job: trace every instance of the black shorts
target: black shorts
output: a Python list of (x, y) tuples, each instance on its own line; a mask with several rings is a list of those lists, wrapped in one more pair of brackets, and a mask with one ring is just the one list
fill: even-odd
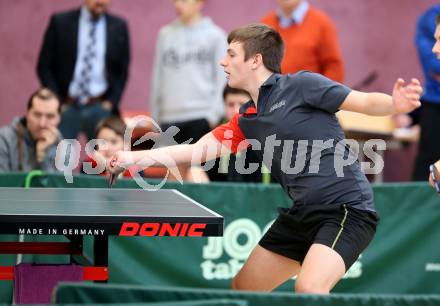
[(279, 208), (280, 215), (259, 242), (259, 245), (268, 250), (302, 263), (311, 245), (314, 243), (322, 244), (332, 248), (343, 258), (345, 265), (347, 271), (370, 242), (374, 235), (379, 218), (377, 214), (373, 212), (355, 209), (346, 204), (337, 204), (333, 205), (305, 205), (297, 207), (295, 206), (289, 209), (285, 208)]

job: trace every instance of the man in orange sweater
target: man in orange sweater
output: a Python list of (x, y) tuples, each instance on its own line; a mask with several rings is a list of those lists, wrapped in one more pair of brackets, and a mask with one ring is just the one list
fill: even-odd
[(306, 0), (277, 0), (279, 8), (262, 19), (263, 23), (273, 28), (280, 33), (285, 45), (285, 55), (282, 62), (282, 73), (294, 73), (301, 70), (307, 70), (319, 73), (335, 81), (342, 82), (344, 78), (344, 70), (341, 53), (335, 26), (327, 15), (313, 7)]

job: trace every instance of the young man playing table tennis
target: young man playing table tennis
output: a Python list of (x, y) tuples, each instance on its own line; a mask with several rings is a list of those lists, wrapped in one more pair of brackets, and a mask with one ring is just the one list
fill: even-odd
[[(232, 288), (240, 290), (270, 291), (296, 274), (295, 291), (303, 293), (329, 293), (373, 238), (378, 220), (374, 207), (372, 190), (357, 161), (342, 168), (342, 174), (336, 163), (338, 156), (354, 156), (348, 145), (340, 145), (344, 140), (344, 134), (334, 114), (340, 109), (380, 116), (408, 112), (420, 105), (419, 98), (422, 90), (419, 81), (413, 78), (407, 86), (400, 78), (395, 83), (392, 96), (380, 93), (366, 93), (355, 91), (315, 73), (303, 71), (296, 74), (283, 76), (279, 74), (284, 45), (278, 33), (265, 25), (253, 24), (233, 30), (228, 37), (229, 48), (221, 64), (227, 76), (229, 86), (246, 90), (252, 98), (230, 122), (216, 128), (194, 144), (177, 145), (149, 151), (129, 152), (118, 152), (107, 165), (113, 172), (134, 163), (145, 164), (157, 163), (166, 155), (176, 164), (210, 160), (230, 151), (236, 152), (244, 149), (251, 143), (254, 150), (293, 201), (291, 209), (280, 210), (280, 215), (252, 252), (241, 270), (232, 281)], [(296, 172), (296, 163), (303, 159), (304, 168)], [(293, 157), (286, 161), (285, 154), (289, 149)]]

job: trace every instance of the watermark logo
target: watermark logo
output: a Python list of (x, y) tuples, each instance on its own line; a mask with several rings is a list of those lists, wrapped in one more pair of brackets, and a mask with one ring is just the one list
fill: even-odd
[[(266, 136), (263, 142), (256, 139), (246, 139), (237, 144), (237, 152), (243, 151), (235, 160), (234, 169), (237, 173), (243, 175), (250, 174), (267, 169), (289, 175), (317, 174), (323, 172), (330, 176), (343, 177), (348, 173), (352, 174), (359, 167), (367, 174), (380, 174), (384, 167), (384, 162), (380, 152), (386, 149), (386, 141), (379, 139), (372, 139), (362, 143), (349, 139), (304, 140), (278, 139), (276, 134)], [(152, 150), (159, 149), (155, 154), (150, 154), (146, 150), (141, 158), (133, 159), (133, 154), (129, 153), (125, 154), (123, 163), (121, 167), (127, 170), (140, 187), (147, 190), (156, 190), (161, 189), (171, 175), (182, 184), (183, 179), (178, 167), (177, 159), (187, 165), (200, 165), (203, 170), (208, 171), (214, 167), (216, 157), (220, 156), (221, 152), (225, 152), (224, 148), (231, 148), (234, 140), (234, 132), (230, 130), (225, 130), (221, 141), (209, 138), (185, 148), (181, 147), (186, 157), (182, 158), (178, 150), (164, 149), (164, 147), (179, 145), (174, 138), (180, 130), (177, 126), (172, 126), (163, 131), (159, 125), (151, 118), (146, 116), (136, 116), (127, 128), (123, 137), (123, 151), (130, 151), (135, 127), (140, 126), (151, 126), (154, 131), (146, 133), (132, 145), (135, 147), (147, 141), (153, 141)], [(68, 183), (73, 183), (73, 171), (79, 166), (81, 149), (80, 143), (74, 139), (65, 139), (58, 144), (55, 165), (57, 169), (63, 173)], [(94, 158), (94, 162), (86, 161), (82, 162), (82, 171), (87, 174), (101, 174), (106, 170), (107, 160), (101, 155), (97, 153), (97, 147), (103, 150), (108, 149), (108, 145), (103, 139), (93, 139), (86, 144), (85, 151), (87, 155)], [(152, 184), (146, 181), (138, 172), (153, 166), (161, 166), (166, 168), (166, 174), (158, 184)], [(261, 163), (246, 163), (246, 158), (249, 151), (259, 152)], [(364, 156), (372, 161), (359, 161), (359, 156)], [(277, 108), (282, 107), (285, 101), (277, 102)], [(180, 145), (188, 145), (193, 139), (189, 139)], [(218, 172), (223, 171), (219, 166)]]
[[(139, 167), (126, 167), (132, 177), (140, 187), (146, 190), (157, 190), (163, 187), (169, 177), (170, 172), (179, 183), (183, 184), (183, 179), (175, 161), (168, 155), (164, 154), (155, 159), (147, 156), (135, 162), (132, 160), (127, 160), (127, 165), (134, 165)], [(124, 135), (123, 147), (124, 151), (131, 151), (132, 144), (131, 144), (135, 127), (144, 125), (151, 126), (155, 132), (149, 132), (145, 134), (133, 144), (133, 148), (149, 140), (155, 141), (152, 149), (156, 149), (163, 146), (170, 146), (180, 144), (175, 141), (174, 137), (180, 130), (177, 126), (172, 126), (163, 132), (161, 128), (152, 118), (145, 116), (137, 116), (132, 119), (131, 123), (126, 129)], [(73, 183), (73, 171), (78, 167), (80, 162), (81, 148), (80, 142), (75, 139), (64, 139), (58, 144), (56, 154), (55, 165), (58, 170), (64, 173), (64, 177), (68, 183)], [(86, 161), (82, 162), (82, 171), (87, 174), (97, 175), (103, 173), (106, 169), (107, 160), (101, 155), (97, 153), (97, 146), (103, 150), (108, 150), (108, 145), (103, 139), (92, 139), (85, 145), (85, 151), (88, 156), (93, 156), (94, 162)], [(166, 174), (162, 180), (157, 184), (148, 183), (138, 172), (154, 165), (163, 165), (167, 170)], [(192, 142), (191, 138), (181, 144), (186, 144)]]
[[(180, 130), (177, 126), (170, 126), (167, 130), (163, 131), (157, 122), (150, 117), (146, 116), (137, 116), (132, 119), (132, 123), (127, 128), (124, 134), (124, 150), (128, 152), (131, 148), (131, 142), (134, 130), (137, 126), (145, 124), (153, 126), (153, 129), (158, 132), (148, 132), (133, 144), (134, 147), (143, 143), (149, 140), (153, 140), (154, 142), (152, 149), (156, 149), (160, 147), (178, 145), (174, 137)], [(183, 183), (183, 179), (181, 175), (176, 162), (168, 155), (164, 154), (156, 159), (146, 156), (134, 164), (138, 165), (141, 169), (145, 169), (151, 166), (159, 164), (165, 166), (166, 166), (167, 172), (163, 179), (156, 185), (149, 183), (143, 179), (138, 172), (133, 170), (133, 168), (128, 168), (131, 175), (138, 185), (140, 187), (147, 190), (157, 190), (163, 187), (171, 173), (181, 185)], [(193, 138), (191, 138), (181, 144), (187, 144), (191, 142)]]

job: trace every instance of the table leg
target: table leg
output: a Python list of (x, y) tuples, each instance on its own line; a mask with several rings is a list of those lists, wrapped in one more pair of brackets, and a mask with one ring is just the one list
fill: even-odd
[(99, 267), (108, 267), (108, 249), (109, 247), (108, 242), (109, 240), (107, 235), (103, 235), (105, 236), (95, 236), (94, 239), (94, 266)]

